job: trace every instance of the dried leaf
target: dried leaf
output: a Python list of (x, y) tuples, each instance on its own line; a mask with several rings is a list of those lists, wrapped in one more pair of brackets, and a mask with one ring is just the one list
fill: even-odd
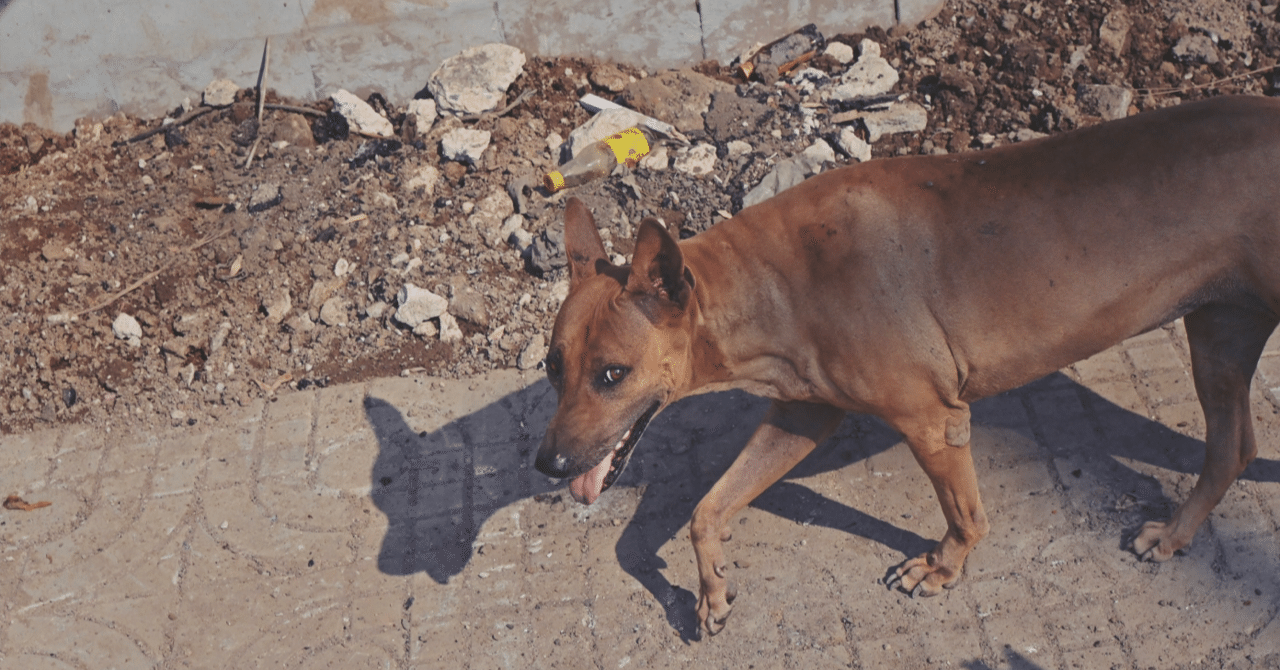
[(50, 501), (44, 501), (33, 503), (28, 503), (21, 497), (17, 495), (9, 495), (6, 499), (3, 505), (4, 509), (20, 511), (31, 511), (52, 505)]

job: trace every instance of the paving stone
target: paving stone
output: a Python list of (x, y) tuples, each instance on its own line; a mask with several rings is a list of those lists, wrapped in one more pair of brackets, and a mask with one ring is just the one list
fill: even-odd
[[(420, 667), (532, 667), (548, 657), (567, 665), (747, 667), (758, 650), (785, 650), (794, 665), (873, 667), (1146, 667), (1248, 651), (1258, 658), (1277, 651), (1263, 644), (1278, 582), (1280, 490), (1266, 469), (1280, 456), (1280, 423), (1261, 383), (1254, 399), (1260, 460), (1228, 494), (1185, 555), (1163, 565), (1140, 564), (1118, 544), (1128, 526), (1187, 496), (1198, 466), (1202, 423), (1175, 328), (1150, 332), (1061, 373), (973, 406), (974, 454), (993, 532), (971, 555), (962, 584), (939, 598), (914, 600), (878, 585), (887, 568), (928, 548), (945, 528), (935, 494), (900, 437), (877, 420), (852, 415), (816, 454), (731, 521), (726, 553), (742, 595), (728, 631), (711, 643), (687, 644), (698, 583), (688, 532), (691, 509), (749, 439), (765, 404), (744, 394), (716, 394), (680, 403), (654, 422), (621, 481), (588, 509), (530, 466), (539, 431), (555, 408), (555, 393), (537, 373), (501, 373), (480, 381), (402, 377), (278, 396), (209, 425), (153, 434), (107, 435), (79, 429), (0, 439), (1, 478), (54, 503), (50, 508), (0, 517), (0, 597), (11, 609), (0, 629), (0, 655), (26, 661), (33, 649), (87, 649), (146, 668), (174, 658), (193, 667), (404, 664)], [(73, 609), (92, 618), (94, 627), (62, 616)], [(118, 656), (123, 639), (137, 655)], [(718, 642), (750, 639), (750, 648)], [(928, 624), (903, 630), (902, 620)], [(82, 655), (64, 657), (92, 668)]]

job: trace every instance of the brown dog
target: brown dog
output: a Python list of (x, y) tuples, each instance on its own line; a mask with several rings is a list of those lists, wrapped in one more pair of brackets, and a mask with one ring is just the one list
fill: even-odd
[(728, 520), (807, 455), (850, 411), (874, 414), (902, 433), (935, 489), (949, 527), (935, 549), (898, 566), (894, 580), (905, 591), (931, 596), (954, 584), (971, 549), (989, 532), (969, 447), (969, 403), (1028, 382), (1185, 314), (1196, 389), (1205, 414), (1207, 455), (1201, 478), (1169, 522), (1147, 522), (1131, 545), (1142, 558), (1161, 562), (1189, 543), (1198, 527), (1256, 453), (1249, 412), (1249, 384), (1264, 345), (1280, 317), (1280, 100), (1234, 96), (1179, 106), (1048, 138), (976, 153), (876, 161), (821, 174), (680, 244), (653, 218), (641, 223), (631, 267), (611, 266), (586, 206), (571, 198), (565, 215), (571, 290), (557, 318), (546, 365), (560, 400), (535, 464), (546, 475), (571, 478), (572, 496), (589, 505), (617, 478), (647, 423), (660, 409), (693, 392), (737, 387), (773, 399), (772, 408), (741, 454), (696, 508), (690, 526), (700, 579), (699, 619), (711, 634), (722, 629), (732, 600), (721, 537)]

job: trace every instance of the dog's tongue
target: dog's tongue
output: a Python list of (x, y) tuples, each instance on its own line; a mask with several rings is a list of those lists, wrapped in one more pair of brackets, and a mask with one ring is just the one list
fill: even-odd
[(604, 481), (607, 475), (613, 459), (612, 453), (591, 470), (579, 476), (571, 481), (569, 487), (570, 493), (577, 502), (589, 505), (593, 504), (602, 492)]

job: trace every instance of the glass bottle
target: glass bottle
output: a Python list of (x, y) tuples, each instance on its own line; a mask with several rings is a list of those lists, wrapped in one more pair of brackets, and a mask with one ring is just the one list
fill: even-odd
[(584, 149), (576, 156), (556, 170), (549, 173), (544, 177), (544, 186), (548, 192), (554, 193), (566, 188), (583, 184), (610, 174), (619, 163), (633, 168), (650, 150), (652, 144), (651, 137), (640, 128), (633, 127), (610, 136)]

